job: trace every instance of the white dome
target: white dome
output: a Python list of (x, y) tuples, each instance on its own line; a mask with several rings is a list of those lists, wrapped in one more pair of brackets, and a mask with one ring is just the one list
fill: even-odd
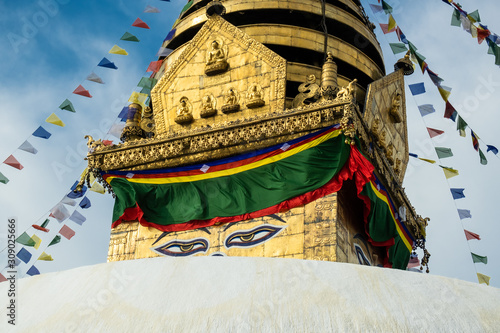
[[(340, 263), (268, 258), (234, 257), (194, 257), (190, 258), (156, 258), (108, 263), (41, 275), (19, 280), (17, 287), (16, 331), (47, 332), (329, 332), (337, 331), (352, 332), (429, 332), (458, 331), (469, 332), (498, 331), (500, 324), (500, 289), (453, 279), (396, 270)], [(0, 331), (5, 332), (13, 331), (4, 314)], [(0, 293), (4, 299), (10, 283), (0, 283)]]

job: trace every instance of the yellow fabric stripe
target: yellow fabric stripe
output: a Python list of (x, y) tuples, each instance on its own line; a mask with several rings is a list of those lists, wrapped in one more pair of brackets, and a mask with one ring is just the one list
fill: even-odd
[(390, 204), (387, 199), (387, 197), (382, 194), (377, 188), (373, 182), (374, 181), (370, 181), (370, 184), (372, 189), (378, 198), (385, 202), (388, 205), (391, 216), (394, 222), (399, 235), (410, 252), (412, 251), (412, 247), (408, 241), (403, 231), (400, 227), (391, 209), (390, 208)]
[[(232, 175), (252, 169), (279, 161), (303, 151), (316, 146), (330, 139), (338, 136), (341, 132), (340, 128), (339, 130), (335, 130), (307, 143), (294, 148), (277, 155), (272, 156), (262, 160), (234, 168), (208, 173), (196, 175), (175, 177), (159, 178), (133, 178), (127, 179), (129, 182), (145, 184), (165, 184), (186, 182), (190, 182), (226, 176)], [(122, 177), (111, 176), (106, 179), (109, 184), (115, 178), (120, 178)]]

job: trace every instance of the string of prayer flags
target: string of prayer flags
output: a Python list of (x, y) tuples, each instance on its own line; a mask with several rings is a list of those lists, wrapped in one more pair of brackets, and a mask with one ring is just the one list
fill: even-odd
[(439, 159), (446, 158), (454, 156), (453, 155), (451, 148), (439, 147), (435, 147), (435, 150), (437, 154)]
[(117, 70), (118, 68), (114, 63), (110, 61), (106, 58), (105, 57), (99, 62), (98, 66)]
[(463, 188), (450, 188), (450, 190), (454, 200), (458, 199), (465, 198), (465, 197), (464, 193), (463, 193), (465, 189)]
[(72, 213), (72, 214), (69, 219), (80, 225), (81, 225), (86, 221), (86, 217), (84, 216), (76, 210)]
[(381, 24), (379, 24), (381, 28), (381, 29), (385, 35), (386, 34), (387, 34), (392, 32), (396, 30), (395, 29), (389, 30), (388, 28), (388, 24), (379, 23)]
[(471, 130), (471, 136), (473, 147), (477, 152), (479, 149), (479, 143), (478, 138), (472, 129)]
[(155, 73), (158, 72), (162, 65), (163, 61), (164, 60), (157, 60), (159, 61), (154, 61), (150, 62), (149, 66), (148, 67), (146, 72), (151, 72)]
[(91, 207), (91, 203), (89, 199), (86, 197), (84, 197), (80, 203), (79, 202), (79, 206), (83, 209), (86, 209)]
[(465, 130), (468, 125), (463, 119), (459, 114), (457, 124), (457, 129), (459, 132), (460, 136), (465, 137), (466, 135), (466, 134)]
[(4, 175), (0, 172), (0, 183), (7, 184), (9, 181), (9, 179)]
[(45, 121), (48, 123), (62, 127), (66, 126), (65, 125), (59, 117), (54, 113), (52, 113)]
[(478, 280), (479, 284), (483, 284), (483, 283), (487, 285), (489, 285), (490, 279), (490, 277), (486, 275), (479, 273), (477, 273)]
[(32, 254), (23, 247), (17, 254), (17, 257), (22, 261), (27, 264), (30, 260), (32, 256)]
[(451, 178), (459, 175), (459, 171), (452, 168), (446, 167), (440, 165), (441, 168), (443, 169), (446, 179), (450, 179)]
[(143, 21), (139, 18), (137, 18), (132, 25), (132, 26), (140, 28), (149, 29), (151, 28)]
[(61, 238), (61, 236), (57, 235), (56, 235), (49, 244), (48, 246), (51, 246), (56, 244), (60, 242)]
[(170, 31), (169, 32), (166, 37), (165, 36), (164, 42), (167, 41), (171, 40), (175, 35), (176, 31), (175, 27), (174, 29), (173, 29)]
[(124, 55), (128, 55), (128, 51), (127, 53), (126, 50), (118, 46), (119, 45), (114, 45), (108, 52), (108, 53), (113, 54)]
[(458, 114), (454, 107), (453, 107), (449, 101), (446, 101), (445, 111), (444, 116), (444, 118), (450, 119), (455, 122), (456, 118)]
[(498, 150), (495, 146), (489, 145), (487, 145), (487, 152), (491, 151), (492, 152), (496, 155), (498, 154)]
[[(59, 107), (59, 109), (68, 111), (72, 112), (76, 112), (76, 111), (72, 103), (67, 99), (65, 99), (61, 104)], [(88, 80), (88, 77), (87, 78)]]
[(477, 240), (481, 240), (479, 235), (470, 231), (464, 229), (464, 230), (466, 237), (467, 240), (475, 239)]
[(33, 154), (37, 154), (38, 150), (31, 145), (31, 142), (30, 144), (27, 140), (17, 148), (20, 150), (22, 150)]
[(86, 80), (102, 84), (104, 84), (103, 80), (96, 74), (93, 72), (87, 76), (86, 79)]
[(393, 12), (393, 8), (386, 2), (383, 0), (381, 1), (382, 7), (383, 9), (386, 14), (389, 14)]
[(35, 241), (35, 245), (33, 247), (36, 249), (38, 249), (42, 241), (35, 233), (31, 238)]
[(69, 211), (67, 209), (62, 203), (58, 203), (57, 205), (52, 208), (50, 212), (50, 216), (53, 217), (60, 223), (67, 219), (70, 215)]
[(407, 52), (408, 50), (405, 44), (403, 43), (389, 43), (389, 44), (391, 48), (393, 53), (395, 54), (404, 53), (402, 52)]
[(75, 235), (75, 231), (74, 231), (69, 227), (66, 225), (62, 225), (64, 226), (60, 229), (59, 234), (60, 234), (65, 237), (65, 238), (69, 240)]
[(409, 88), (413, 96), (417, 95), (422, 94), (426, 92), (425, 87), (423, 81), (422, 83), (418, 83), (409, 85)]
[(160, 10), (157, 8), (150, 5), (147, 5), (144, 11), (144, 13), (160, 13)]
[(430, 104), (426, 104), (418, 106), (419, 111), (422, 117), (427, 115), (435, 112), (435, 108)]
[(134, 35), (128, 32), (125, 32), (120, 39), (121, 40), (135, 42), (139, 42), (140, 40)]
[(54, 260), (51, 255), (49, 255), (44, 252), (42, 252), (42, 253), (38, 258), (37, 260), (49, 261), (53, 261)]
[(49, 139), (51, 135), (52, 134), (47, 131), (41, 126), (39, 126), (32, 134), (33, 136), (38, 137), (45, 139)]
[(75, 94), (90, 98), (92, 98), (89, 91), (85, 89), (82, 85), (80, 85), (72, 92)]
[(23, 245), (32, 247), (37, 243), (25, 232), (23, 232), (15, 241)]
[(50, 220), (48, 219), (47, 219), (39, 226), (35, 224), (34, 224), (31, 226), (37, 230), (39, 230), (47, 233), (47, 232), (51, 231), (50, 230), (46, 228)]
[(488, 260), (487, 261), (487, 256), (481, 256), (471, 252), (471, 253), (473, 260), (474, 263), (478, 263), (480, 262), (486, 264), (487, 264)]
[(435, 137), (444, 133), (444, 131), (442, 130), (431, 128), (427, 127), (427, 129), (428, 133), (431, 138)]
[(24, 168), (13, 155), (10, 155), (3, 163), (19, 170), (21, 170)]
[(470, 218), (472, 217), (470, 211), (471, 210), (461, 209), (457, 209), (460, 219)]
[(29, 270), (26, 273), (26, 274), (31, 276), (38, 275), (40, 274), (39, 270), (33, 265), (34, 266), (31, 266)]

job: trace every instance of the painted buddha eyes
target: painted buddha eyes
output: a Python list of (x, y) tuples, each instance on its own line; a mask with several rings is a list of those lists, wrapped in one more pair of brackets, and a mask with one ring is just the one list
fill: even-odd
[(175, 240), (155, 248), (153, 250), (161, 254), (169, 256), (181, 257), (188, 256), (198, 253), (207, 253), (209, 246), (208, 240), (204, 238), (197, 238), (191, 240), (185, 241)]
[(240, 231), (235, 232), (229, 235), (226, 239), (224, 244), (226, 248), (237, 247), (243, 248), (247, 247), (251, 247), (255, 246), (272, 238), (278, 234), (285, 226), (264, 225), (260, 225), (250, 230)]

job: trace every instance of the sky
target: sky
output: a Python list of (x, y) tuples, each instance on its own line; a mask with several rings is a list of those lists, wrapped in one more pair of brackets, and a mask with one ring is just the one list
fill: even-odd
[[(185, 3), (181, 0), (163, 1), (97, 1), (43, 0), (21, 3), (0, 1), (0, 21), (2, 44), (0, 55), (0, 116), (0, 161), (13, 154), (24, 167), (21, 171), (0, 163), (0, 170), (11, 182), (0, 185), (0, 250), (6, 246), (8, 217), (17, 216), (17, 234), (27, 230), (30, 236), (35, 232), (31, 225), (43, 223), (50, 211), (66, 194), (85, 168), (86, 140), (82, 137), (88, 133), (97, 138), (119, 141), (107, 133), (112, 124), (120, 122), (117, 117), (143, 75), (150, 61), (156, 60), (156, 53)], [(461, 28), (450, 26), (452, 8), (439, 0), (415, 1), (390, 1), (394, 18), (407, 37), (427, 59), (430, 68), (445, 80), (443, 84), (453, 89), (449, 100), (480, 138), (480, 146), (489, 161), (486, 166), (481, 165), (468, 131), (466, 138), (459, 137), (453, 122), (443, 118), (444, 103), (432, 82), (417, 69), (414, 74), (406, 78), (408, 84), (424, 82), (427, 93), (413, 97), (406, 89), (409, 149), (420, 157), (438, 160), (433, 147), (449, 147), (455, 156), (440, 160), (440, 164), (459, 170), (460, 175), (447, 180), (439, 166), (411, 158), (403, 186), (418, 214), (431, 219), (427, 231), (427, 248), (431, 254), (430, 274), (477, 282), (476, 272), (491, 276), (491, 286), (500, 287), (500, 260), (495, 256), (500, 230), (496, 210), (498, 201), (496, 191), (500, 184), (497, 175), (500, 165), (498, 157), (486, 151), (486, 143), (500, 148), (500, 136), (497, 132), (500, 78), (493, 56), (488, 55), (486, 43), (480, 44)], [(88, 192), (92, 207), (86, 210), (76, 209), (88, 218), (82, 227), (71, 221), (62, 222), (75, 230), (75, 237), (45, 249), (62, 225), (53, 220), (49, 225), (50, 234), (36, 233), (43, 240), (40, 247), (34, 254), (28, 265), (22, 264), (18, 267), (21, 277), (44, 250), (53, 257), (55, 261), (37, 261), (35, 266), (43, 273), (106, 262), (113, 204), (112, 196)], [(465, 10), (471, 12), (478, 9), (482, 20), (493, 32), (500, 33), (500, 26), (496, 17), (500, 4), (494, 0), (473, 1), (463, 0), (461, 4)], [(394, 64), (403, 54), (393, 55), (388, 44), (398, 42), (395, 33), (385, 35), (377, 28), (376, 33), (384, 53), (387, 74), (391, 72)], [(374, 14), (368, 5), (377, 1), (362, 1), (369, 18), (376, 24), (388, 22), (385, 14)], [(432, 103), (437, 112), (422, 118), (416, 106)], [(45, 119), (54, 111), (67, 126), (61, 127), (46, 123)], [(30, 136), (41, 125), (53, 135), (47, 140)], [(449, 188), (465, 188), (466, 199), (453, 200)], [(39, 151), (36, 155), (17, 149), (26, 139)], [(76, 113), (59, 110), (58, 106), (67, 98), (75, 105)], [(119, 69), (115, 70), (96, 66), (103, 57), (113, 61)], [(91, 92), (92, 99), (71, 93), (79, 84)], [(488, 264), (473, 264), (470, 252), (488, 257)], [(430, 140), (426, 127), (443, 129), (446, 133)], [(114, 55), (107, 52), (116, 44), (125, 49), (130, 55)], [(105, 85), (84, 80), (92, 71), (101, 77)], [(141, 39), (138, 43), (119, 40), (126, 31)], [(139, 16), (152, 29), (143, 29), (130, 26)], [(482, 240), (465, 240), (464, 228), (480, 235)], [(473, 218), (460, 220), (456, 209), (469, 209)], [(147, 4), (158, 8), (161, 13), (144, 13)], [(5, 251), (0, 256), (0, 262), (6, 262)]]

